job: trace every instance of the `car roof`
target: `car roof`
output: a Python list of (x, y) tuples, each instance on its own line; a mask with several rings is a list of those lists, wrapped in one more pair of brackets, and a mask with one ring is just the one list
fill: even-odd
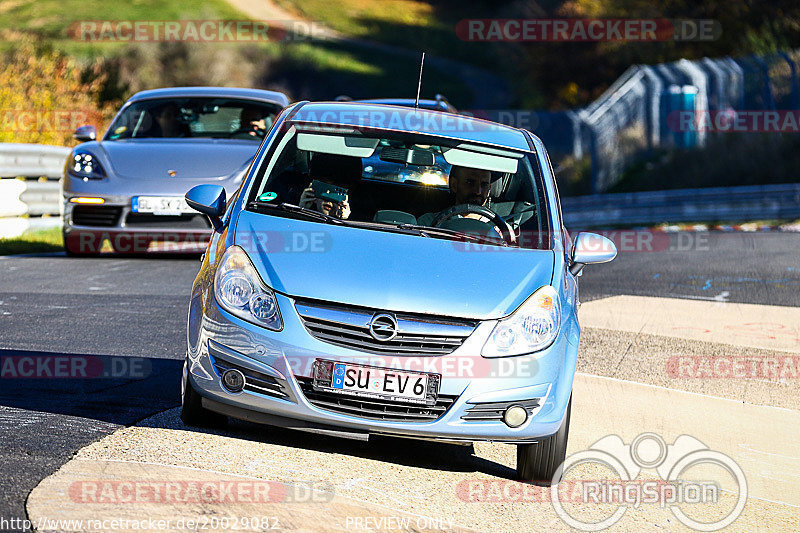
[(523, 130), (481, 119), (445, 112), (399, 106), (361, 102), (304, 102), (299, 104), (287, 120), (290, 123), (321, 124), (430, 135), (458, 141), (476, 143), (527, 152), (534, 150)]
[[(395, 105), (409, 107), (414, 107), (416, 101), (412, 98), (383, 98), (379, 99), (369, 99), (357, 100), (357, 102), (366, 103)], [(446, 111), (453, 112), (453, 108), (446, 100), (420, 99), (419, 102), (419, 107), (427, 109)]]
[(221, 87), (169, 87), (142, 91), (135, 94), (127, 101), (131, 102), (146, 99), (168, 97), (221, 97), (238, 98), (263, 101), (273, 103), (285, 107), (289, 105), (289, 100), (287, 96), (281, 92), (247, 88)]

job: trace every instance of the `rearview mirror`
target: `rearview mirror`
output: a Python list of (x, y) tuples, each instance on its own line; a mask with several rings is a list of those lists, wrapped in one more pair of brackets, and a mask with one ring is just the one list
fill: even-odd
[(77, 128), (74, 133), (73, 136), (75, 139), (83, 142), (96, 140), (96, 128), (91, 125), (84, 125)]
[(406, 148), (390, 146), (386, 146), (381, 151), (379, 158), (384, 161), (417, 166), (431, 166), (435, 164), (435, 156), (432, 151), (418, 148)]
[(226, 208), (226, 194), (225, 190), (222, 186), (210, 184), (202, 184), (194, 187), (187, 192), (185, 196), (186, 201), (189, 206), (199, 212), (208, 216), (215, 230), (218, 231), (222, 228), (222, 221)]
[(577, 236), (574, 243), (572, 253), (570, 271), (573, 275), (578, 275), (586, 264), (592, 264), (609, 262), (615, 258), (617, 254), (617, 250), (615, 244), (611, 240), (604, 236), (597, 234), (585, 232), (581, 232)]

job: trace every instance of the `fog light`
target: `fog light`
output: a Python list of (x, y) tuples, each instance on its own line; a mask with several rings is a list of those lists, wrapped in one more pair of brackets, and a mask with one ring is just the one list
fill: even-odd
[(525, 423), (528, 417), (526, 409), (519, 405), (513, 405), (506, 409), (503, 418), (504, 423), (513, 428), (518, 427)]
[(222, 384), (229, 392), (236, 393), (240, 392), (243, 390), (245, 382), (245, 376), (239, 370), (233, 369), (229, 369), (224, 372), (222, 376)]

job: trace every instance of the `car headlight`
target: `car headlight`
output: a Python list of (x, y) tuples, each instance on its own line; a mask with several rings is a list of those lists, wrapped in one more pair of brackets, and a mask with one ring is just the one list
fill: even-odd
[(81, 178), (85, 180), (92, 179), (101, 179), (107, 176), (102, 166), (96, 156), (87, 151), (75, 150), (67, 164), (67, 172), (74, 177)]
[(215, 295), (218, 302), (224, 309), (232, 314), (249, 322), (277, 331), (282, 330), (282, 320), (274, 292), (264, 284), (245, 252), (239, 246), (231, 246), (226, 251), (216, 272), (215, 279)]
[(498, 357), (527, 354), (542, 350), (553, 343), (558, 334), (560, 323), (560, 306), (557, 291), (551, 286), (547, 285), (540, 288), (517, 309), (513, 314), (497, 323), (482, 349), (482, 357)]

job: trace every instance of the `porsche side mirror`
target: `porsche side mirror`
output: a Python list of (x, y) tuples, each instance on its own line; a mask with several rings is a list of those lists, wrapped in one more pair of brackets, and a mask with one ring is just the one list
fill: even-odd
[(91, 125), (84, 125), (77, 128), (74, 133), (73, 136), (76, 140), (84, 142), (88, 141), (92, 141), (96, 140), (97, 135), (96, 128)]

